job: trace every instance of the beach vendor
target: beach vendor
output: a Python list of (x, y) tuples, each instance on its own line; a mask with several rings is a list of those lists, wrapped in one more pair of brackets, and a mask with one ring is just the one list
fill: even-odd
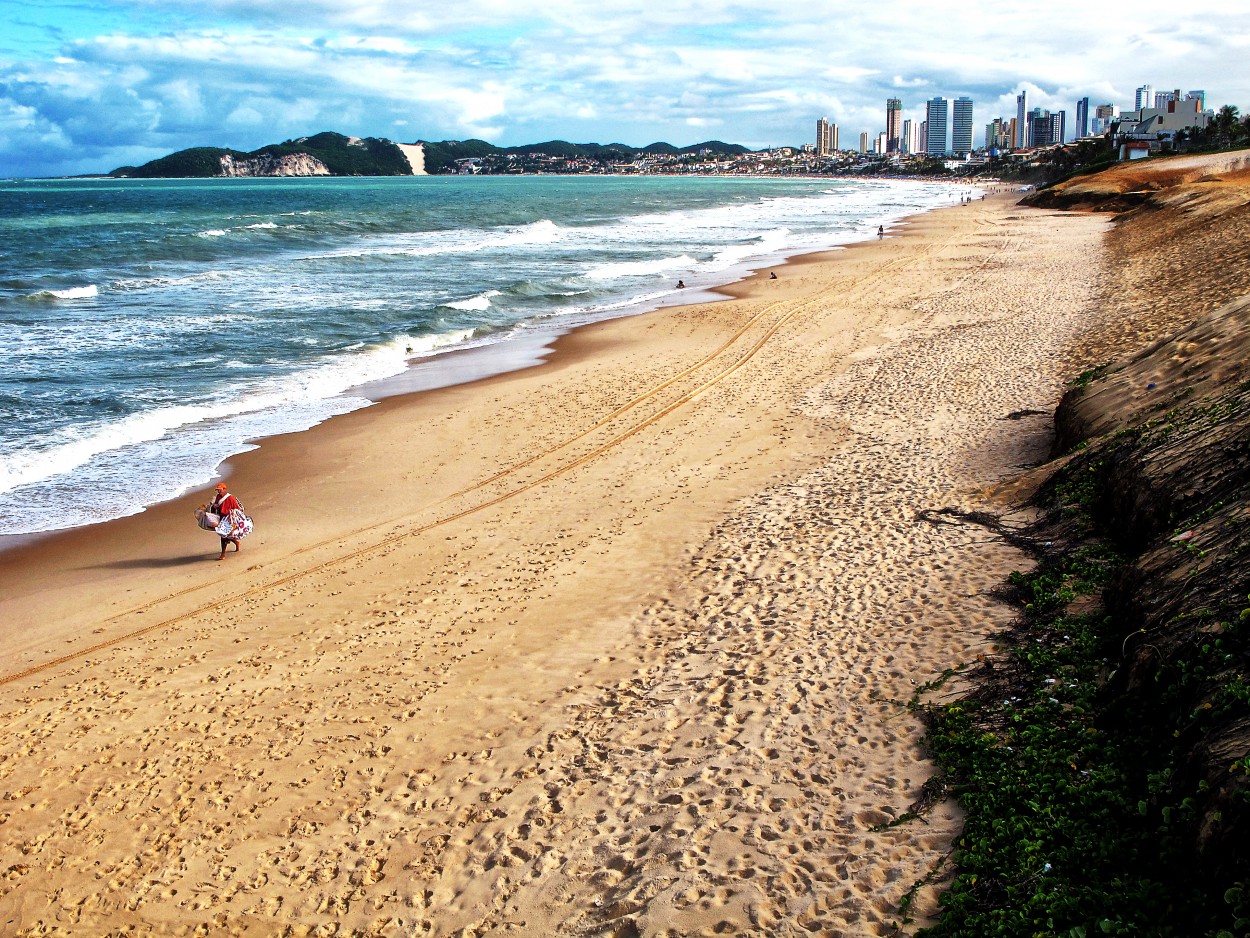
[(218, 560), (224, 559), (229, 544), (233, 544), (236, 552), (240, 549), (239, 541), (253, 530), (253, 524), (236, 497), (230, 494), (225, 483), (219, 483), (216, 487), (216, 494), (212, 502), (196, 513), (197, 519), (201, 527), (214, 531), (220, 536), (221, 550)]

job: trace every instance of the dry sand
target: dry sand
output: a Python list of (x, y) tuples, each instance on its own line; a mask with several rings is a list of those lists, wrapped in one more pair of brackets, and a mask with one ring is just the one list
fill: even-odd
[[(564, 338), (549, 364), (473, 385), (390, 400), (234, 460), (232, 486), (257, 520), (257, 533), (219, 565), (213, 536), (196, 530), (189, 511), (202, 496), (0, 554), (1, 675), (0, 931), (6, 934), (393, 935), (890, 935), (903, 897), (942, 860), (960, 820), (952, 803), (896, 828), (879, 827), (907, 810), (931, 775), (918, 722), (902, 704), (922, 682), (975, 657), (1010, 614), (986, 594), (1021, 558), (977, 529), (917, 521), (922, 508), (982, 508), (1019, 464), (1045, 456), (1050, 420), (1006, 415), (1055, 405), (1065, 345), (1088, 324), (1105, 217), (1026, 210), (995, 198), (918, 217), (897, 237), (801, 261), (731, 288), (732, 299), (593, 326)], [(918, 891), (919, 920), (934, 908), (934, 886)]]

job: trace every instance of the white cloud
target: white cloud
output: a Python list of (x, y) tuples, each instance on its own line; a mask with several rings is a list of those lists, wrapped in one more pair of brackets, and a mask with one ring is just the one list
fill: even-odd
[[(244, 148), (327, 129), (362, 135), (384, 135), (399, 126), (426, 140), (476, 135), (507, 145), (554, 137), (683, 142), (691, 127), (726, 126), (736, 142), (754, 145), (807, 140), (814, 119), (825, 114), (848, 134), (882, 129), (885, 97), (902, 97), (905, 116), (921, 117), (924, 98), (973, 96), (978, 123), (1006, 112), (1023, 82), (1038, 105), (1071, 109), (1079, 95), (1124, 103), (1137, 84), (1208, 89), (1212, 102), (1250, 106), (1250, 73), (1238, 66), (1250, 45), (1248, 19), (1228, 2), (1197, 0), (1180, 13), (1160, 0), (1092, 4), (1070, 0), (999, 10), (968, 2), (941, 5), (895, 0), (869, 5), (796, 4), (789, 0), (674, 0), (640, 11), (636, 0), (549, 0), (540, 6), (519, 6), (510, 0), (467, 0), (413, 9), (410, 0), (305, 0), (293, 24), (289, 0), (116, 0), (108, 5), (117, 23), (96, 37), (68, 43), (49, 56), (0, 66), (0, 93), (82, 151), (96, 146), (106, 170), (122, 147), (159, 153), (208, 142)], [(128, 25), (134, 6), (185, 26), (147, 34)]]

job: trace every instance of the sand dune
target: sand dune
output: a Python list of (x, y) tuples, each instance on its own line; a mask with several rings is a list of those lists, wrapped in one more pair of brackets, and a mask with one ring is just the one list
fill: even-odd
[[(8, 868), (0, 885), (0, 917), (10, 934), (433, 935), (890, 935), (905, 895), (940, 862), (960, 821), (952, 804), (895, 827), (933, 772), (905, 702), (920, 683), (975, 657), (1009, 615), (987, 592), (1020, 558), (979, 530), (918, 520), (922, 508), (985, 506), (1018, 465), (1046, 455), (1049, 421), (1005, 416), (1055, 404), (1065, 345), (1089, 324), (1104, 218), (1047, 214), (993, 199), (915, 219), (903, 236), (803, 261), (730, 289), (731, 299), (595, 326), (566, 337), (548, 365), (480, 384), (388, 401), (236, 460), (232, 482), (258, 520), (258, 533), (220, 565), (182, 503), (3, 555), (1, 613), (29, 624), (6, 639), (1, 695), (0, 840)], [(920, 919), (934, 908), (935, 886), (917, 891)]]

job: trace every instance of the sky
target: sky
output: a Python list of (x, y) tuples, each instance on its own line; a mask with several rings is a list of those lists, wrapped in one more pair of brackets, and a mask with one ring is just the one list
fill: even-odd
[(105, 0), (0, 0), (0, 177), (102, 173), (197, 145), (245, 150), (327, 130), (403, 141), (480, 138), (504, 147), (556, 139), (641, 146), (660, 140), (682, 146), (714, 139), (760, 148), (814, 142), (815, 123), (822, 115), (839, 125), (843, 147), (884, 130), (886, 97), (901, 97), (906, 118), (923, 119), (926, 99), (971, 96), (977, 140), (992, 117), (1014, 115), (1015, 94), (1027, 88), (1031, 106), (1068, 110), (1070, 127), (1078, 97), (1131, 107), (1136, 86), (1207, 91), (1208, 108), (1230, 103), (1250, 111), (1250, 19), (1241, 0), (1195, 0), (1182, 6), (1153, 0), (951, 3), (904, 0), (542, 0)]

